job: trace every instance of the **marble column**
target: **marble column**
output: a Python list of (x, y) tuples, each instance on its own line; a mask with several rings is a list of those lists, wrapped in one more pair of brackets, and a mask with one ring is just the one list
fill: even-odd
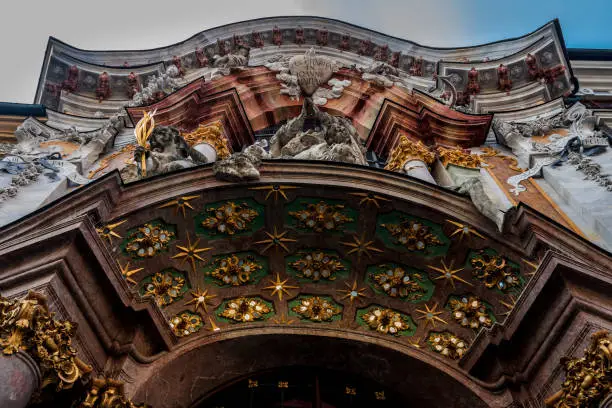
[(0, 354), (0, 407), (5, 408), (22, 408), (27, 406), (32, 396), (38, 389), (41, 383), (41, 375), (38, 366), (30, 356), (23, 352), (19, 352), (9, 356)]
[(433, 184), (437, 184), (430, 172), (427, 164), (423, 161), (419, 159), (408, 159), (405, 163), (402, 170), (406, 174), (412, 177), (414, 177)]

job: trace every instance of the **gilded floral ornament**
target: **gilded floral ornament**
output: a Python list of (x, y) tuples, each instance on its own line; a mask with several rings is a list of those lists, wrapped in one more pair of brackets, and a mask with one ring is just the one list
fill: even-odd
[(480, 156), (476, 154), (472, 154), (467, 150), (458, 148), (456, 149), (450, 149), (442, 147), (438, 147), (437, 150), (438, 155), (444, 167), (446, 167), (451, 164), (461, 167), (468, 168), (480, 168), (483, 163), (485, 163)]
[(241, 298), (232, 299), (226, 302), (224, 309), (219, 315), (220, 316), (235, 322), (248, 322), (265, 319), (267, 314), (273, 311), (271, 307), (264, 301), (258, 298), (254, 298), (240, 297)]
[(444, 245), (437, 236), (432, 233), (430, 227), (422, 224), (414, 220), (404, 219), (398, 224), (381, 224), (381, 226), (387, 230), (391, 234), (394, 239), (394, 244), (403, 246), (410, 251), (423, 251), (430, 246), (440, 246)]
[(297, 224), (299, 228), (308, 229), (318, 232), (331, 231), (336, 230), (344, 224), (354, 220), (343, 213), (345, 206), (340, 204), (334, 205), (329, 204), (321, 200), (319, 203), (314, 204), (312, 203), (306, 204), (306, 209), (298, 211), (292, 211), (288, 214), (297, 220)]
[(519, 288), (522, 284), (520, 277), (516, 269), (511, 266), (506, 259), (498, 255), (490, 255), (482, 251), (469, 261), (473, 268), (472, 275), (483, 282), (487, 288), (496, 288), (505, 293), (510, 290)]
[(203, 326), (203, 322), (200, 315), (188, 311), (184, 311), (172, 317), (168, 323), (174, 334), (178, 337), (185, 337), (195, 333), (199, 331)]
[(68, 321), (59, 321), (54, 319), (54, 314), (49, 312), (46, 298), (41, 294), (30, 292), (24, 299), (9, 299), (0, 297), (0, 346), (4, 355), (11, 355), (17, 352), (24, 352), (31, 356), (39, 366), (43, 378), (42, 387), (54, 386), (53, 392), (71, 388), (75, 382), (91, 372), (92, 368), (79, 359), (76, 354), (76, 350), (72, 346), (72, 339), (75, 335), (76, 325)]
[(128, 242), (125, 248), (128, 253), (141, 257), (152, 257), (161, 251), (167, 249), (168, 244), (174, 236), (174, 233), (163, 228), (161, 225), (147, 223), (142, 226), (138, 227), (136, 231), (131, 234), (128, 238)]
[(385, 167), (386, 170), (397, 171), (401, 171), (406, 163), (411, 160), (419, 160), (423, 162), (429, 167), (435, 159), (435, 154), (428, 149), (421, 141), (412, 141), (404, 135), (401, 135), (398, 143), (392, 151), (389, 159)]
[(219, 258), (214, 261), (215, 269), (210, 272), (210, 275), (220, 283), (225, 285), (240, 286), (252, 283), (254, 282), (254, 275), (263, 269), (262, 265), (256, 262), (255, 258), (249, 255), (243, 256), (239, 256), (235, 254), (232, 254), (228, 256)]
[(158, 306), (163, 307), (171, 304), (182, 296), (189, 289), (186, 285), (184, 276), (182, 274), (168, 270), (156, 273), (152, 276), (148, 277), (143, 280), (141, 291), (141, 296), (144, 298), (153, 298)]
[(301, 253), (301, 258), (289, 264), (294, 269), (298, 272), (297, 276), (299, 277), (317, 282), (321, 280), (332, 281), (336, 279), (336, 274), (346, 269), (345, 267), (336, 255), (326, 253), (322, 251), (314, 251), (310, 252)]
[(207, 210), (211, 215), (202, 222), (202, 226), (205, 228), (221, 234), (232, 235), (247, 230), (251, 224), (259, 214), (246, 203), (239, 204), (229, 201), (217, 207), (212, 207)]
[(297, 304), (290, 309), (297, 314), (300, 318), (316, 322), (327, 322), (332, 321), (334, 317), (341, 314), (341, 309), (330, 300), (323, 297), (313, 296), (305, 297), (298, 300)]
[(209, 144), (215, 149), (218, 159), (222, 160), (228, 158), (231, 154), (228, 141), (223, 135), (223, 128), (221, 122), (217, 122), (205, 125), (201, 123), (198, 128), (192, 132), (182, 134), (183, 137), (188, 144), (192, 146), (203, 143)]
[(466, 352), (469, 346), (467, 342), (454, 334), (450, 332), (430, 332), (427, 341), (431, 349), (431, 350), (444, 356), (455, 360), (460, 359)]
[(612, 393), (612, 334), (607, 331), (599, 331), (592, 335), (590, 343), (582, 358), (575, 358), (563, 357), (561, 361), (566, 377), (561, 390), (546, 400), (546, 406), (557, 408), (566, 408), (575, 407), (584, 408), (597, 407), (606, 397)]
[(79, 408), (149, 408), (149, 406), (145, 404), (135, 404), (125, 396), (124, 383), (118, 380), (107, 378), (96, 378), (91, 380), (88, 386), (86, 395)]
[(402, 267), (390, 265), (380, 265), (378, 271), (370, 274), (370, 278), (374, 282), (376, 287), (391, 297), (404, 299), (412, 301), (416, 301), (421, 299), (426, 295), (427, 291), (419, 282), (424, 278), (420, 273), (409, 273)]
[(483, 327), (491, 327), (494, 321), (491, 317), (491, 312), (485, 303), (478, 297), (470, 294), (469, 296), (453, 297), (449, 300), (448, 307), (450, 308), (453, 319), (462, 326), (477, 330)]
[(122, 238), (118, 233), (113, 230), (120, 225), (121, 225), (127, 221), (128, 220), (123, 220), (116, 223), (106, 225), (101, 228), (96, 228), (96, 232), (98, 233), (101, 238), (108, 240), (109, 244), (113, 245), (112, 244), (112, 239), (113, 237), (118, 238)]
[(379, 307), (374, 307), (362, 315), (361, 319), (366, 323), (369, 328), (383, 334), (388, 334), (398, 336), (403, 331), (410, 330), (411, 327), (407, 319), (402, 314), (391, 309), (386, 309)]

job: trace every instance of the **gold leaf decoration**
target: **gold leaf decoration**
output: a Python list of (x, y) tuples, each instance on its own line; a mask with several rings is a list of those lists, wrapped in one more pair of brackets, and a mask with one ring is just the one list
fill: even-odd
[(467, 342), (454, 334), (450, 332), (430, 332), (427, 341), (432, 351), (433, 351), (451, 359), (457, 360), (463, 356), (469, 347)]
[(290, 263), (291, 267), (298, 271), (297, 277), (308, 279), (316, 282), (323, 280), (332, 281), (336, 279), (336, 273), (346, 269), (344, 265), (340, 261), (338, 256), (319, 251), (313, 251), (301, 253), (302, 257), (294, 262)]
[(183, 294), (187, 289), (185, 286), (185, 280), (183, 276), (169, 271), (157, 272), (151, 277), (149, 282), (145, 282), (142, 288), (141, 295), (144, 298), (152, 297), (154, 299), (158, 306), (163, 307), (171, 304), (183, 295)]
[(401, 331), (409, 330), (410, 326), (407, 320), (402, 314), (391, 309), (387, 309), (376, 307), (361, 316), (362, 320), (366, 323), (369, 328), (383, 334), (388, 334), (398, 336)]
[(78, 408), (148, 408), (148, 404), (135, 404), (125, 396), (124, 383), (121, 381), (109, 378), (95, 378), (89, 384), (85, 398)]
[(417, 282), (423, 278), (419, 273), (409, 273), (403, 268), (397, 266), (379, 265), (382, 269), (377, 272), (369, 274), (372, 280), (378, 288), (391, 297), (396, 297), (413, 301), (421, 299), (428, 291)]
[(216, 122), (208, 125), (200, 124), (197, 129), (192, 132), (186, 133), (182, 135), (185, 140), (189, 145), (194, 146), (201, 143), (206, 143), (212, 146), (216, 151), (219, 161), (228, 158), (231, 154), (228, 141), (223, 135), (223, 130), (221, 122)]
[(389, 159), (385, 167), (386, 170), (397, 171), (401, 171), (405, 164), (410, 160), (419, 160), (425, 163), (429, 166), (432, 164), (435, 159), (435, 155), (420, 141), (413, 142), (404, 135), (401, 135), (398, 143), (392, 151)]
[(462, 149), (458, 148), (454, 149), (450, 149), (442, 147), (438, 147), (437, 150), (438, 155), (444, 167), (446, 167), (451, 164), (461, 167), (470, 168), (479, 168), (484, 162), (480, 156), (476, 154), (470, 154), (469, 150)]
[(498, 255), (490, 255), (482, 251), (469, 261), (473, 268), (473, 276), (482, 281), (487, 288), (496, 288), (503, 292), (507, 292), (508, 290), (520, 287), (522, 284), (518, 272), (508, 263), (506, 259)]
[(245, 203), (238, 204), (230, 201), (219, 206), (207, 209), (212, 215), (208, 217), (202, 222), (202, 226), (207, 229), (223, 234), (229, 235), (233, 235), (238, 232), (245, 231), (258, 215), (257, 211), (251, 208)]
[(328, 322), (333, 320), (334, 316), (341, 314), (341, 309), (328, 299), (316, 296), (312, 296), (299, 299), (299, 303), (292, 308), (292, 311), (296, 313), (300, 318), (316, 322)]
[(468, 327), (472, 329), (478, 329), (482, 327), (491, 327), (493, 323), (490, 313), (485, 304), (479, 297), (473, 295), (450, 298), (448, 306), (451, 310), (451, 315), (455, 321), (464, 327)]
[(306, 209), (298, 211), (289, 212), (289, 215), (296, 219), (299, 228), (310, 229), (316, 232), (332, 231), (337, 229), (347, 222), (351, 222), (354, 220), (341, 212), (345, 207), (339, 204), (333, 205), (321, 201), (316, 204), (306, 204)]
[(188, 336), (197, 332), (202, 328), (203, 324), (201, 317), (198, 314), (187, 311), (184, 311), (172, 317), (168, 323), (174, 334), (178, 337), (184, 337)]
[(147, 223), (140, 227), (128, 237), (128, 242), (126, 246), (126, 251), (139, 257), (152, 257), (161, 251), (167, 248), (167, 246), (174, 234), (158, 225), (157, 225)]
[(226, 302), (224, 310), (218, 316), (237, 322), (249, 322), (264, 319), (266, 314), (270, 313), (272, 310), (265, 302), (257, 298), (239, 297), (241, 298), (232, 299)]
[(213, 278), (217, 279), (220, 283), (228, 285), (237, 286), (245, 285), (253, 282), (253, 275), (264, 268), (263, 266), (256, 262), (254, 257), (250, 256), (242, 256), (240, 257), (234, 254), (232, 254), (226, 257), (215, 259), (215, 269), (210, 274)]
[(404, 219), (398, 224), (380, 224), (393, 236), (395, 245), (401, 245), (411, 251), (423, 251), (429, 246), (440, 246), (444, 244), (431, 232), (429, 227), (422, 224), (414, 220)]

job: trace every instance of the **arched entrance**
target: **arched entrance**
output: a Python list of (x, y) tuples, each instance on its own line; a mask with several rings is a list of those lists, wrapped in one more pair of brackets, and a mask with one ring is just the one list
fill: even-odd
[(139, 387), (135, 399), (142, 401), (165, 401), (161, 407), (224, 408), (293, 407), (326, 407), (460, 407), (488, 407), (476, 394), (478, 385), (458, 370), (429, 357), (418, 349), (408, 348), (395, 341), (385, 341), (353, 332), (349, 329), (335, 331), (294, 329), (289, 326), (282, 329), (248, 329), (243, 332), (227, 333), (210, 344), (192, 344), (154, 363), (150, 378)]

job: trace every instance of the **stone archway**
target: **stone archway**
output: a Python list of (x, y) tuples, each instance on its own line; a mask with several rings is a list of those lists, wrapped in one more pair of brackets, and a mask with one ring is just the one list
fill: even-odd
[(287, 328), (264, 328), (240, 329), (225, 333), (212, 342), (193, 342), (154, 363), (149, 371), (150, 376), (141, 382), (135, 394), (135, 399), (142, 402), (154, 401), (159, 408), (189, 407), (196, 408), (208, 406), (206, 402), (218, 392), (263, 371), (276, 370), (289, 367), (304, 367), (314, 370), (330, 370), (349, 374), (352, 378), (356, 376), (377, 384), (408, 406), (423, 407), (489, 407), (477, 394), (485, 391), (479, 388), (478, 383), (456, 369), (433, 359), (416, 349), (410, 348), (392, 340), (387, 341), (350, 330), (326, 330)]

